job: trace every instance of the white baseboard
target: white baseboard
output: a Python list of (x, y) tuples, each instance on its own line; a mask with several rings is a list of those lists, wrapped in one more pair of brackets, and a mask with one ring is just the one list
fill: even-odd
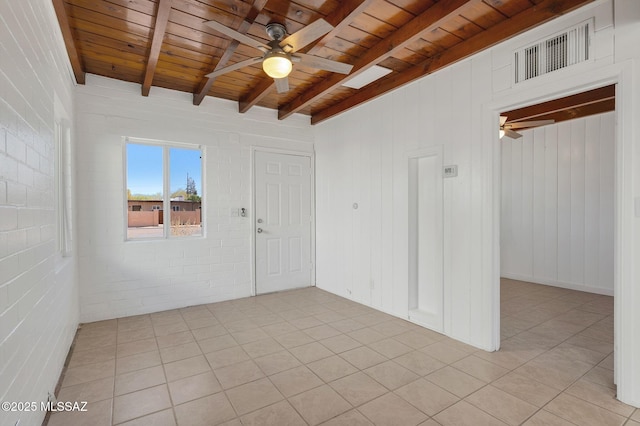
[(574, 290), (592, 293), (609, 296), (614, 296), (614, 290), (610, 289), (594, 287), (574, 283), (570, 283), (523, 275), (508, 273), (501, 273), (501, 277), (509, 279), (528, 282), (545, 285)]

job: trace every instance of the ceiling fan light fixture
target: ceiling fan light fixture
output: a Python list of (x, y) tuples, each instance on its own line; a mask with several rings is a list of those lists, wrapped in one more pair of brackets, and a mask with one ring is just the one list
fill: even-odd
[(270, 51), (265, 56), (262, 65), (264, 71), (270, 78), (284, 78), (288, 76), (292, 70), (292, 63), (287, 54), (280, 51)]

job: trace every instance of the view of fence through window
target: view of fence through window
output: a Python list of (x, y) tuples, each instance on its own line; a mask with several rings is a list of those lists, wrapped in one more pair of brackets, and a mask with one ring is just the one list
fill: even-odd
[[(200, 149), (191, 149), (166, 145), (156, 145), (133, 143), (126, 143), (127, 191), (127, 239), (202, 236), (202, 162)], [(166, 232), (164, 223), (171, 224)], [(164, 188), (167, 181), (169, 188)]]

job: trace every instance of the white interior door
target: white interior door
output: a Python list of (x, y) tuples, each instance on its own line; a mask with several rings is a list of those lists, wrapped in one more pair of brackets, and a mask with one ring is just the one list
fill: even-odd
[(311, 157), (305, 156), (256, 151), (254, 157), (255, 201), (255, 232), (256, 293), (260, 294), (310, 286), (312, 282), (311, 234), (312, 230), (312, 194)]

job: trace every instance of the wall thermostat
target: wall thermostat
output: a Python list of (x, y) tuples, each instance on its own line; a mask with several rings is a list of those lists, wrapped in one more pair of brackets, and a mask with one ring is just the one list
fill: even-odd
[(448, 165), (443, 167), (443, 176), (446, 178), (457, 177), (458, 175), (458, 166), (456, 165)]

